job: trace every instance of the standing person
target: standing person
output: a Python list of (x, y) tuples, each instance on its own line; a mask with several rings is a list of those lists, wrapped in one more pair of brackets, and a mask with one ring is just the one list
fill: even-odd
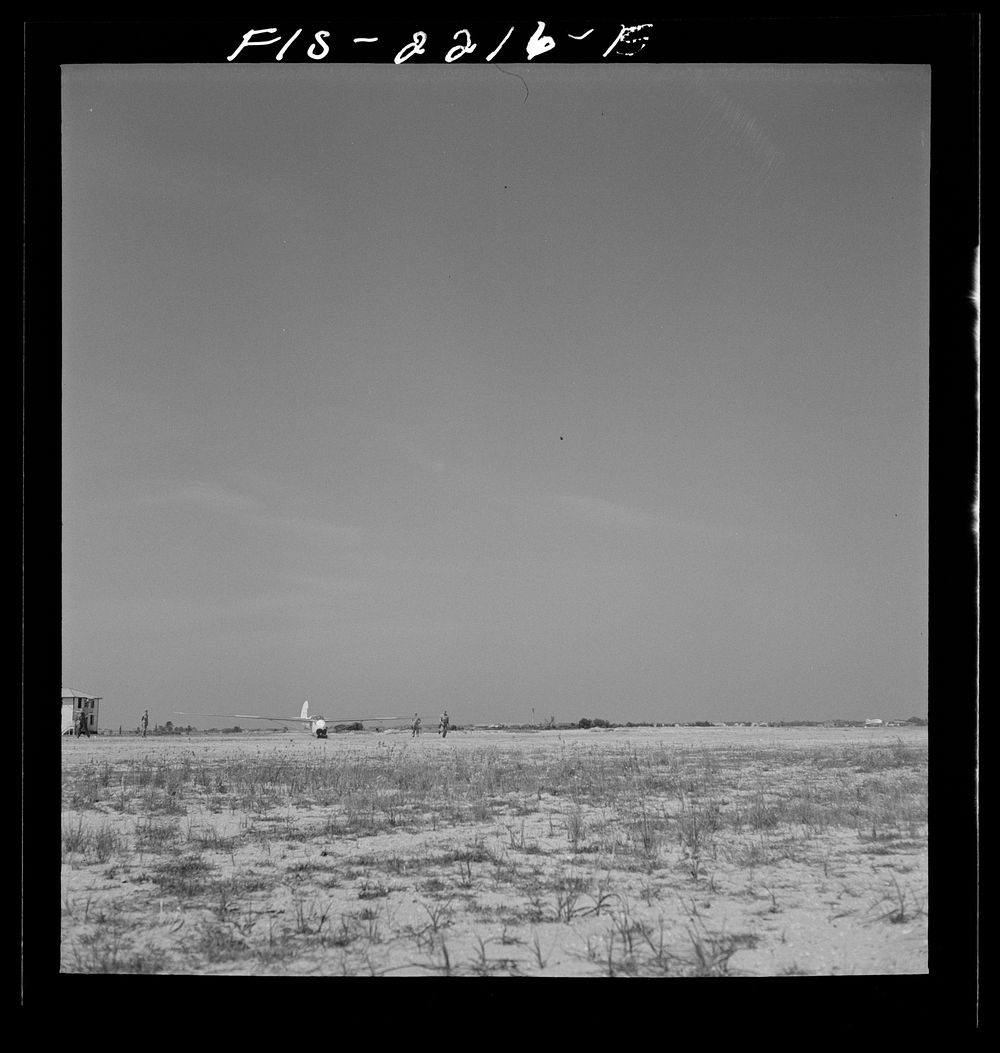
[(421, 728), (421, 717), (415, 712), (412, 724), (412, 733), (411, 737), (419, 737)]
[(80, 737), (84, 735), (91, 737), (87, 723), (87, 717), (85, 713), (81, 711), (77, 728), (77, 737)]
[(439, 721), (439, 730), (443, 738), (446, 738), (450, 725), (450, 720), (446, 709), (442, 714)]
[(148, 726), (149, 721), (148, 710), (145, 710), (141, 719), (141, 731), (142, 737), (146, 737)]

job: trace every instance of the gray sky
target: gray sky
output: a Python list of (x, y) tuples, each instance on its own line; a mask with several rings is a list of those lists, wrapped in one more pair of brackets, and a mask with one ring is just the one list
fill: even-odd
[(926, 67), (510, 66), (529, 86), (491, 66), (228, 66), (64, 67), (63, 684), (103, 697), (102, 724), (133, 726), (144, 707), (161, 724), (177, 711), (297, 712), (304, 698), (329, 715), (450, 711), (457, 723), (540, 719), (736, 720), (923, 715), (926, 711), (929, 136), (930, 74)]

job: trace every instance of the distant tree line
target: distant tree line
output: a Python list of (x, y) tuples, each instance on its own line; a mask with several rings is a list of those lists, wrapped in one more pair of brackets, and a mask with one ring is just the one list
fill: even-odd
[[(164, 725), (154, 724), (148, 728), (147, 734), (154, 735), (187, 734), (200, 730), (191, 725), (182, 726), (176, 725), (171, 721), (167, 721)], [(136, 729), (136, 733), (141, 732), (141, 726)]]
[[(781, 727), (863, 727), (866, 721), (841, 719), (825, 720), (799, 720), (737, 721), (715, 722), (704, 720), (682, 722), (638, 721), (615, 722), (599, 717), (584, 717), (575, 722), (557, 723), (553, 715), (540, 726), (550, 730), (563, 730), (601, 728), (681, 727), (752, 726)], [(156, 724), (148, 730), (151, 735), (200, 733), (200, 729), (192, 725), (180, 726), (168, 721), (163, 725)], [(928, 718), (914, 716), (906, 719), (891, 719), (886, 721), (885, 726), (928, 726)], [(360, 722), (334, 725), (330, 730), (334, 732), (363, 731), (365, 726)], [(238, 724), (231, 727), (206, 729), (207, 733), (242, 734), (244, 730)], [(540, 725), (499, 724), (491, 727), (518, 729), (529, 729)], [(253, 730), (277, 733), (287, 732), (290, 728), (267, 728)], [(456, 725), (451, 725), (451, 731), (462, 730)], [(102, 734), (114, 734), (109, 730), (103, 730)], [(135, 729), (133, 733), (138, 734), (140, 729)]]

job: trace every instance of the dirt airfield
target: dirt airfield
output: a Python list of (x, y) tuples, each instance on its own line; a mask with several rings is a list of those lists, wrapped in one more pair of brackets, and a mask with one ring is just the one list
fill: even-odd
[(429, 731), (414, 740), (408, 729), (343, 733), (319, 741), (303, 732), (62, 739), (61, 969), (65, 972), (322, 975), (753, 976), (926, 973), (927, 969), (927, 728), (646, 728), (575, 731), (457, 731), (444, 740)]

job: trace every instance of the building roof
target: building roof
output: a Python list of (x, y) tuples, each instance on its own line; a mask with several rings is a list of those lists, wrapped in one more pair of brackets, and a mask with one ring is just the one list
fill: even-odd
[(99, 697), (97, 696), (92, 696), (87, 693), (72, 688), (62, 687), (62, 698), (87, 698), (89, 699)]

